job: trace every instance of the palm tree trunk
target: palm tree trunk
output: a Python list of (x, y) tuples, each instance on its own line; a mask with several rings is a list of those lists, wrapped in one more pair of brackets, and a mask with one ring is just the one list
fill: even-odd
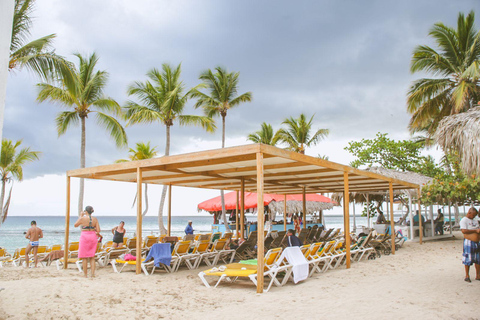
[[(81, 155), (80, 168), (85, 168), (85, 163), (86, 135), (85, 116), (81, 116)], [(80, 180), (79, 192), (78, 207), (78, 214), (80, 217), (80, 213), (83, 211), (84, 191), (84, 180), (82, 177)]]
[[(221, 196), (222, 214), (222, 218), (226, 231), (227, 232), (231, 232), (228, 223), (226, 216), (226, 212), (224, 194), (224, 190), (221, 190)], [(222, 148), (226, 147), (225, 146), (225, 119), (226, 115), (222, 115)]]
[(143, 216), (145, 216), (147, 214), (148, 210), (148, 191), (147, 189), (148, 185), (149, 184), (145, 183), (145, 209), (142, 215)]
[(2, 223), (3, 219), (5, 212), (4, 214), (4, 209), (3, 205), (4, 201), (5, 193), (6, 184), (4, 179), (2, 179), (2, 183), (0, 197), (0, 226)]
[[(159, 208), (158, 215), (158, 223), (160, 232), (162, 235), (167, 234), (167, 231), (164, 225), (163, 218), (163, 212), (166, 195), (167, 190), (167, 186), (165, 184), (163, 187)], [(165, 156), (169, 156), (170, 142), (170, 126), (166, 124), (166, 139)]]

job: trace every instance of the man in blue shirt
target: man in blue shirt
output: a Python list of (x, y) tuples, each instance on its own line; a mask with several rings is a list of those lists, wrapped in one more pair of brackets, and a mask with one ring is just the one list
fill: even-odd
[(290, 247), (296, 246), (298, 247), (302, 246), (302, 244), (301, 240), (297, 237), (296, 238), (295, 233), (293, 229), (289, 229), (287, 232), (287, 245)]
[(188, 224), (185, 229), (185, 234), (187, 235), (191, 234), (193, 235), (194, 230), (192, 226), (192, 221), (190, 220), (189, 219)]

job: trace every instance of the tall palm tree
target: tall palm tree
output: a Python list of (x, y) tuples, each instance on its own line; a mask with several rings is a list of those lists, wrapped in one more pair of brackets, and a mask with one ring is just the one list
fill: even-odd
[(466, 111), (474, 106), (480, 99), (480, 33), (475, 29), (474, 12), (472, 11), (466, 16), (459, 12), (456, 30), (441, 23), (436, 23), (430, 31), (429, 35), (435, 40), (437, 49), (424, 45), (419, 46), (414, 50), (410, 68), (412, 73), (424, 72), (432, 75), (436, 78), (423, 78), (415, 81), (410, 88), (407, 98), (407, 111), (412, 114), (409, 126), (410, 132), (426, 131), (430, 138), (434, 134), (439, 123), (444, 117)]
[(278, 142), (279, 139), (278, 134), (274, 133), (273, 129), (271, 125), (264, 122), (261, 124), (261, 128), (260, 130), (248, 135), (246, 140), (249, 140), (255, 143), (261, 143), (269, 145), (276, 146)]
[[(114, 162), (118, 163), (132, 161), (149, 159), (154, 158), (157, 154), (156, 147), (151, 147), (149, 142), (146, 143), (138, 142), (135, 149), (131, 148), (129, 150), (130, 156), (129, 154), (129, 159), (121, 159)], [(149, 184), (145, 183), (145, 209), (142, 215), (145, 216), (148, 211), (148, 185)], [(136, 193), (133, 205), (134, 205), (137, 197)]]
[[(202, 82), (202, 87), (207, 89), (210, 93), (206, 94), (197, 89), (193, 90), (192, 97), (197, 98), (197, 103), (195, 104), (195, 108), (203, 108), (204, 112), (208, 117), (221, 116), (222, 120), (222, 148), (225, 148), (225, 119), (229, 110), (245, 102), (251, 102), (252, 98), (252, 93), (248, 92), (238, 95), (239, 72), (229, 72), (225, 69), (219, 66), (215, 68), (216, 72), (214, 73), (209, 69), (201, 74), (199, 78)], [(224, 195), (224, 191), (221, 189), (222, 217), (226, 230), (230, 232), (226, 215)]]
[(0, 158), (0, 167), (1, 183), (2, 183), (0, 195), (0, 225), (4, 222), (7, 216), (13, 185), (10, 189), (9, 195), (5, 204), (4, 205), (6, 187), (7, 183), (16, 179), (19, 181), (23, 181), (23, 165), (34, 160), (38, 160), (40, 152), (36, 151), (31, 151), (29, 147), (17, 151), (17, 148), (21, 145), (22, 141), (20, 140), (13, 143), (11, 140), (3, 139)]
[(62, 57), (56, 54), (52, 47), (52, 43), (56, 35), (52, 34), (27, 42), (32, 24), (32, 20), (30, 16), (33, 10), (35, 0), (15, 0), (14, 14), (10, 50), (9, 66), (8, 67), (9, 71), (13, 71), (24, 67), (32, 71), (46, 81), (53, 79), (62, 74), (66, 76), (64, 80), (68, 81), (72, 81), (72, 65)]
[[(148, 80), (144, 82), (136, 82), (128, 88), (128, 95), (137, 97), (140, 102), (128, 101), (125, 108), (128, 121), (127, 126), (139, 123), (160, 123), (166, 126), (166, 139), (165, 154), (167, 157), (170, 153), (170, 131), (175, 122), (182, 126), (187, 125), (199, 125), (208, 132), (213, 132), (216, 128), (213, 120), (209, 117), (183, 114), (187, 102), (191, 94), (191, 90), (185, 93), (185, 84), (180, 80), (181, 70), (181, 63), (174, 69), (168, 64), (162, 64), (162, 72), (154, 68), (147, 73)], [(162, 192), (158, 215), (158, 221), (161, 234), (166, 234), (167, 232), (163, 222), (163, 211), (167, 189), (164, 185)]]
[[(79, 54), (74, 54), (79, 60), (78, 69), (74, 68), (74, 75), (72, 83), (65, 82), (64, 79), (70, 75), (67, 74), (60, 77), (55, 85), (47, 83), (41, 83), (37, 85), (40, 90), (36, 101), (42, 102), (46, 100), (61, 104), (71, 110), (59, 113), (56, 119), (57, 132), (59, 136), (64, 134), (68, 128), (78, 125), (79, 121), (81, 125), (81, 136), (80, 167), (85, 169), (86, 129), (86, 120), (92, 112), (95, 116), (97, 124), (106, 129), (109, 134), (113, 139), (118, 147), (122, 147), (127, 146), (127, 136), (125, 130), (115, 117), (122, 116), (122, 111), (120, 105), (112, 98), (105, 96), (103, 92), (108, 79), (108, 73), (105, 71), (94, 71), (99, 58), (94, 52), (91, 56), (85, 57)], [(78, 205), (78, 209), (79, 215), (83, 210), (84, 186), (84, 180), (80, 178), (80, 187)]]
[(314, 115), (307, 121), (305, 114), (301, 114), (299, 118), (295, 118), (291, 117), (284, 120), (281, 124), (287, 125), (285, 129), (283, 128), (279, 129), (278, 134), (280, 141), (288, 146), (287, 149), (304, 154), (306, 148), (317, 144), (321, 140), (327, 137), (329, 133), (329, 129), (318, 129), (312, 136), (312, 123)]

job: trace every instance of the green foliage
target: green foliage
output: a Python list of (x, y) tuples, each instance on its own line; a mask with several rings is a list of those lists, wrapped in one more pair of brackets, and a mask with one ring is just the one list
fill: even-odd
[(376, 214), (376, 210), (377, 206), (372, 202), (370, 202), (368, 206), (365, 203), (363, 206), (362, 215), (360, 216), (364, 217), (368, 217), (368, 213), (370, 213), (370, 218), (374, 217)]
[(431, 137), (435, 132), (438, 124), (444, 117), (466, 111), (477, 103), (480, 99), (480, 71), (479, 67), (480, 61), (480, 33), (475, 29), (474, 12), (472, 11), (466, 16), (459, 12), (456, 30), (441, 23), (436, 23), (431, 29), (429, 35), (435, 41), (437, 49), (424, 45), (419, 46), (414, 50), (411, 62), (411, 72), (429, 73), (437, 78), (423, 78), (415, 81), (408, 92), (407, 101), (407, 110), (412, 116), (409, 127), (412, 132), (425, 131)]
[(428, 176), (433, 177), (443, 171), (435, 163), (432, 156), (421, 156), (422, 143), (416, 142), (409, 140), (402, 140), (396, 141), (387, 137), (388, 134), (377, 133), (376, 139), (363, 139), (360, 141), (350, 141), (345, 149), (357, 158), (349, 164), (356, 168), (363, 166), (380, 166), (384, 168), (402, 171), (416, 172)]
[(473, 175), (461, 178), (452, 176), (444, 175), (446, 176), (439, 177), (433, 180), (428, 184), (422, 188), (421, 202), (427, 205), (436, 203), (440, 204), (444, 204), (459, 202), (472, 201), (476, 200), (480, 201), (480, 178)]
[(2, 183), (4, 183), (12, 177), (19, 181), (23, 180), (23, 167), (26, 163), (34, 161), (39, 159), (40, 152), (36, 151), (31, 151), (29, 147), (21, 149), (17, 151), (17, 148), (21, 145), (22, 141), (20, 140), (14, 143), (10, 140), (6, 139), (2, 139), (2, 146), (0, 158), (0, 171)]
[(306, 148), (315, 145), (320, 141), (327, 137), (329, 133), (329, 129), (319, 129), (312, 133), (312, 125), (314, 114), (308, 121), (305, 114), (301, 114), (298, 118), (291, 117), (284, 120), (282, 124), (286, 125), (286, 128), (282, 128), (278, 130), (277, 134), (281, 142), (287, 145), (287, 149), (304, 154)]
[(261, 125), (261, 130), (260, 130), (248, 135), (247, 140), (249, 140), (255, 143), (260, 143), (275, 146), (278, 142), (279, 139), (278, 134), (275, 134), (271, 125), (264, 122)]
[(132, 161), (138, 160), (142, 160), (154, 158), (157, 154), (157, 152), (156, 147), (152, 147), (150, 146), (150, 142), (145, 143), (141, 142), (137, 142), (136, 145), (135, 149), (130, 147), (129, 152), (129, 159), (123, 159), (115, 161), (117, 163)]

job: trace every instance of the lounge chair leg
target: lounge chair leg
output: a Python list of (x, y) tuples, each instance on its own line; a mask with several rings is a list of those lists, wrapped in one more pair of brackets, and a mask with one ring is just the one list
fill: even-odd
[(110, 262), (112, 266), (115, 273), (118, 273), (116, 266), (116, 262), (115, 260), (111, 260)]
[(204, 272), (200, 272), (198, 275), (204, 284), (207, 288), (211, 288), (211, 287), (207, 281), (206, 280), (204, 276), (205, 276), (205, 273)]

